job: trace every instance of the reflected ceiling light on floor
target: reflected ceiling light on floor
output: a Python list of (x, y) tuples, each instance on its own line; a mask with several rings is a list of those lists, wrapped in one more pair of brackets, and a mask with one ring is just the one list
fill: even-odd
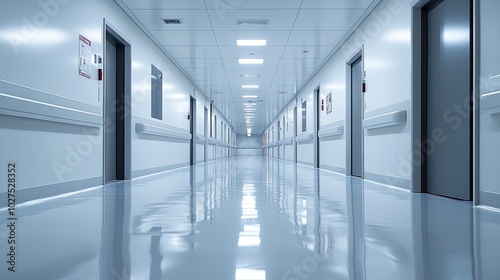
[(238, 63), (241, 64), (262, 64), (264, 63), (264, 59), (238, 59)]
[(237, 40), (237, 46), (266, 46), (267, 42), (267, 41), (263, 39), (259, 39), (257, 40)]
[(241, 88), (244, 89), (257, 89), (261, 86), (257, 85), (242, 85)]
[(235, 272), (235, 280), (265, 280), (266, 278), (266, 274), (265, 270), (248, 269), (244, 268), (237, 268)]
[(239, 76), (247, 78), (257, 78), (261, 76), (258, 74), (242, 74)]

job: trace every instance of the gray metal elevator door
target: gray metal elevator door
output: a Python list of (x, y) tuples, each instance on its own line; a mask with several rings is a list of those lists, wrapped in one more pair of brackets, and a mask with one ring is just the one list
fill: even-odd
[(427, 192), (458, 199), (471, 200), (471, 129), (470, 96), (471, 92), (470, 35), (470, 0), (445, 0), (427, 9), (427, 141), (422, 144), (427, 157)]
[(352, 176), (362, 177), (362, 166), (363, 162), (362, 147), (362, 137), (363, 133), (362, 124), (363, 109), (361, 88), (362, 82), (362, 77), (361, 58), (352, 64), (351, 69), (351, 123), (352, 127), (351, 146), (351, 170)]
[(116, 126), (117, 128), (116, 111), (117, 89), (117, 74), (116, 70), (117, 60), (117, 47), (107, 39), (106, 46), (106, 65), (105, 74), (106, 82), (105, 105), (105, 128), (104, 132), (105, 152), (105, 182), (117, 180), (117, 161), (116, 163), (117, 152), (116, 145), (117, 147)]

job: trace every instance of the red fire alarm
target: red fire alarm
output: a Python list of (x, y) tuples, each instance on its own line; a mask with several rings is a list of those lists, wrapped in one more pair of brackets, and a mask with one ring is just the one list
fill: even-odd
[(324, 111), (324, 99), (322, 99), (321, 102), (321, 111)]
[(366, 80), (363, 79), (362, 84), (362, 92), (365, 93), (366, 91)]
[(187, 117), (188, 120), (190, 120), (190, 114), (188, 114)]
[(98, 80), (101, 81), (103, 80), (103, 71), (100, 67), (98, 70)]

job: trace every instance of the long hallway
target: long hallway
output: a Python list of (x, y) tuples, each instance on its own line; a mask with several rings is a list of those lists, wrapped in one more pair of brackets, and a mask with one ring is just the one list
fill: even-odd
[[(498, 279), (499, 244), (495, 240), (500, 234), (500, 213), (474, 208), (472, 204), (425, 194), (417, 194), (317, 169), (265, 157), (241, 156), (217, 161), (90, 189), (76, 193), (31, 202), (18, 206), (17, 250), (18, 279), (114, 279), (238, 280), (319, 279), (441, 279)], [(14, 279), (6, 270), (0, 270), (0, 279)], [(0, 215), (5, 216), (7, 210), (1, 209)]]

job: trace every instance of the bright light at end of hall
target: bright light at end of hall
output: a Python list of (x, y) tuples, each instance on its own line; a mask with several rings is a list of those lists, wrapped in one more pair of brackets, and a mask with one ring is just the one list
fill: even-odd
[(264, 63), (264, 59), (238, 59), (238, 63), (241, 64), (262, 64)]
[(263, 39), (259, 39), (255, 40), (236, 40), (237, 44), (237, 46), (266, 46), (267, 42), (267, 40)]
[(241, 88), (244, 89), (258, 89), (259, 87), (259, 85), (242, 85)]

